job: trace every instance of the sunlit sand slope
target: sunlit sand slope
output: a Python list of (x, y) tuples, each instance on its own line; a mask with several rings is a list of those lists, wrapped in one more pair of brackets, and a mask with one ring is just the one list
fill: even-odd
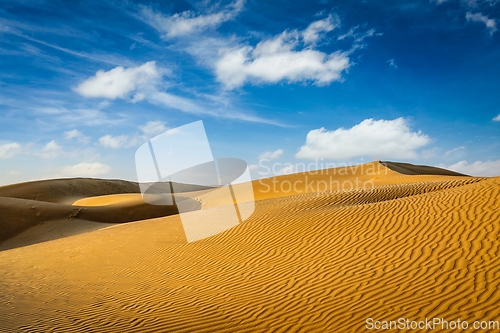
[(256, 211), (248, 220), (236, 227), (215, 236), (187, 244), (178, 215), (119, 225), (67, 238), (0, 252), (0, 288), (3, 298), (0, 308), (0, 326), (3, 332), (340, 332), (365, 331), (365, 320), (369, 317), (381, 320), (440, 318), (448, 320), (500, 320), (500, 178), (444, 177), (440, 180), (382, 185), (371, 191), (323, 192), (280, 197), (256, 202)]
[(448, 170), (432, 167), (414, 165), (402, 163), (384, 162), (372, 162), (366, 164), (333, 168), (321, 170), (304, 172), (262, 179), (253, 181), (255, 196), (257, 200), (308, 193), (337, 190), (350, 190), (354, 188), (369, 188), (380, 185), (411, 183), (458, 179), (459, 177), (465, 179), (471, 177)]

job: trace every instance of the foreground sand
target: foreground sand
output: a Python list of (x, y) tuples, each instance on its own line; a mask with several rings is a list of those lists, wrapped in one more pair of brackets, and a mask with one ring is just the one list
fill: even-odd
[[(3, 297), (0, 313), (0, 332), (341, 332), (364, 331), (366, 317), (382, 320), (441, 318), (448, 320), (500, 320), (500, 201), (499, 196), (500, 178), (478, 178), (444, 175), (418, 175), (382, 169), (383, 174), (365, 176), (375, 181), (375, 190), (298, 193), (261, 193), (256, 182), (256, 211), (247, 221), (221, 234), (192, 243), (186, 243), (180, 218), (175, 215), (121, 224), (50, 241), (0, 252), (0, 287)], [(302, 177), (291, 174), (280, 180)], [(110, 206), (117, 202), (106, 197)]]

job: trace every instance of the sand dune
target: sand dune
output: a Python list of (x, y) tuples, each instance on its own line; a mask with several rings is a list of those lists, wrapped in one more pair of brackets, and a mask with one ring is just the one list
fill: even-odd
[[(192, 243), (186, 243), (179, 215), (174, 215), (94, 229), (90, 226), (82, 227), (93, 231), (0, 252), (0, 282), (4, 300), (0, 308), (0, 327), (2, 332), (344, 332), (365, 331), (365, 320), (369, 317), (384, 320), (438, 318), (449, 320), (500, 320), (500, 260), (500, 178), (478, 178), (452, 174), (438, 175), (439, 170), (375, 162), (364, 166), (380, 168), (375, 174), (353, 170), (343, 174), (330, 168), (329, 174), (308, 175), (317, 186), (334, 174), (340, 181), (372, 181), (374, 186), (318, 191), (316, 186), (297, 185), (293, 191), (264, 191), (273, 179), (254, 181), (256, 208), (254, 214), (245, 222), (223, 233)], [(63, 205), (82, 213), (74, 221), (82, 222), (94, 208), (102, 220), (108, 210), (117, 209), (109, 216), (135, 204), (137, 195), (101, 192), (88, 202), (101, 205), (77, 206)], [(36, 212), (55, 221), (60, 218), (56, 203), (38, 202)], [(305, 181), (306, 173), (275, 177), (278, 187), (285, 182)], [(20, 214), (25, 214), (34, 200), (1, 198), (6, 208), (14, 205), (11, 200), (25, 200), (24, 206), (16, 206)], [(191, 194), (216, 206), (218, 199), (206, 194)]]
[[(77, 178), (75, 179), (61, 179), (30, 182), (0, 187), (0, 209), (3, 214), (0, 235), (0, 249), (8, 249), (73, 235), (102, 228), (111, 223), (122, 223), (178, 214), (176, 206), (151, 205), (142, 200), (138, 183), (125, 181)], [(181, 184), (176, 187), (187, 193), (208, 188), (203, 186)], [(40, 225), (44, 225), (34, 230), (27, 230)], [(47, 224), (58, 227), (47, 228)], [(100, 222), (105, 224), (97, 224), (88, 222)], [(64, 220), (69, 222), (63, 226)]]
[(140, 193), (139, 187), (137, 183), (119, 180), (106, 180), (86, 178), (75, 178), (71, 179), (59, 179), (38, 181), (9, 185), (0, 187), (0, 197), (6, 197), (42, 201), (54, 203), (69, 204), (79, 199), (94, 196), (113, 194), (134, 193)]

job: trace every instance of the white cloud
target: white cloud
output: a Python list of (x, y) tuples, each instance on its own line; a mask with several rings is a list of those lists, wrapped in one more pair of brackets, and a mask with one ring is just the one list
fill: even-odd
[(150, 7), (143, 7), (140, 13), (142, 19), (158, 31), (163, 34), (162, 37), (169, 38), (183, 36), (211, 28), (216, 28), (225, 22), (231, 20), (243, 10), (244, 0), (238, 0), (218, 11), (214, 11), (211, 13), (205, 15), (197, 14), (191, 11), (185, 11), (181, 13), (177, 13), (171, 16), (166, 16), (160, 13), (156, 13)]
[(500, 114), (498, 115), (491, 120), (498, 122), (500, 121)]
[(257, 164), (251, 164), (253, 165), (248, 165), (248, 167), (250, 171), (257, 170), (261, 167)]
[(78, 140), (79, 142), (84, 143), (88, 143), (89, 139), (90, 138), (86, 136), (81, 132), (76, 129), (72, 129), (74, 130), (64, 132), (64, 135), (67, 140), (71, 140), (74, 138)]
[(490, 19), (486, 16), (480, 13), (474, 13), (468, 12), (467, 11), (466, 16), (467, 21), (480, 22), (484, 23), (490, 34), (491, 36), (497, 30), (496, 23), (495, 19)]
[(259, 155), (259, 159), (260, 161), (265, 160), (273, 160), (278, 158), (283, 154), (283, 150), (281, 149), (279, 149), (273, 152), (268, 151), (263, 153)]
[(145, 134), (141, 135), (137, 133), (127, 135), (123, 135), (115, 136), (108, 134), (100, 138), (99, 142), (103, 147), (108, 148), (116, 149), (123, 148), (128, 148), (138, 146), (150, 138), (167, 130), (165, 126), (166, 122), (158, 121), (149, 121), (145, 124), (137, 127)]
[(389, 66), (395, 68), (397, 68), (397, 64), (396, 64), (394, 59), (391, 59), (386, 62), (389, 63)]
[(445, 156), (449, 156), (451, 153), (461, 150), (465, 149), (465, 146), (461, 146), (450, 150), (446, 152), (445, 151)]
[(20, 144), (13, 142), (15, 143), (10, 143), (2, 145), (0, 145), (0, 158), (3, 159), (7, 159), (12, 157), (22, 152), (22, 147)]
[[(107, 124), (117, 125), (117, 123), (121, 123), (129, 119), (123, 113), (115, 113), (113, 114), (105, 112), (99, 109), (89, 108), (81, 108), (69, 109), (62, 107), (36, 107), (34, 110), (38, 116), (37, 120), (41, 122), (46, 126), (51, 126), (63, 124), (65, 129), (67, 126), (82, 125), (93, 126)], [(104, 103), (99, 103), (99, 108), (102, 104)]]
[(265, 123), (275, 125), (282, 126), (282, 124), (274, 121), (243, 113), (233, 109), (230, 105), (230, 101), (217, 101), (217, 96), (205, 96), (209, 99), (204, 103), (210, 107), (203, 106), (193, 100), (165, 92), (156, 91), (152, 93), (147, 97), (149, 102), (156, 105), (158, 104), (187, 113), (199, 115), (208, 115), (216, 117), (246, 121), (251, 122)]
[(354, 48), (358, 47), (362, 47), (361, 42), (366, 38), (374, 36), (380, 36), (384, 34), (380, 33), (376, 33), (376, 29), (371, 29), (367, 31), (363, 32), (357, 32), (358, 27), (360, 26), (356, 26), (352, 28), (345, 34), (341, 35), (336, 39), (340, 41), (348, 38), (352, 38), (355, 43)]
[(469, 163), (465, 160), (459, 162), (448, 167), (447, 168), (451, 170), (469, 175), (476, 176), (500, 176), (500, 160), (494, 161), (488, 161), (484, 162), (480, 161), (477, 161), (472, 164), (467, 164)]
[(361, 42), (366, 38), (374, 36), (380, 36), (384, 34), (380, 33), (376, 33), (376, 31), (375, 29), (371, 29), (366, 32), (357, 34), (354, 35), (354, 40), (356, 43), (360, 43)]
[(141, 131), (145, 133), (146, 136), (151, 137), (164, 132), (168, 129), (165, 126), (166, 122), (158, 121), (148, 121), (146, 124), (138, 127)]
[(226, 50), (221, 57), (215, 64), (217, 80), (221, 82), (229, 89), (241, 86), (246, 82), (267, 83), (276, 83), (283, 80), (290, 82), (297, 82), (312, 81), (319, 85), (323, 85), (342, 80), (341, 73), (351, 65), (348, 57), (348, 53), (339, 51), (328, 54), (309, 48), (296, 51), (299, 41), (299, 35), (297, 31), (285, 32), (271, 39), (260, 42), (256, 47), (246, 46)]
[(299, 158), (313, 159), (318, 158), (326, 158), (338, 160), (347, 160), (354, 157), (367, 156), (377, 159), (405, 159), (416, 158), (418, 155), (415, 150), (427, 145), (432, 140), (426, 135), (421, 133), (421, 131), (413, 132), (410, 128), (405, 118), (400, 118), (393, 120), (381, 120), (367, 119), (349, 129), (340, 128), (333, 131), (328, 131), (323, 128), (310, 131), (307, 136), (305, 145), (303, 145), (295, 156)]
[(39, 153), (34, 154), (38, 156), (45, 159), (55, 158), (59, 156), (63, 151), (61, 146), (54, 140), (52, 140), (43, 147)]
[(113, 136), (108, 134), (100, 138), (99, 142), (103, 147), (108, 148), (116, 149), (123, 148), (127, 148), (137, 146), (147, 139), (142, 136), (136, 135), (125, 135)]
[(327, 18), (313, 22), (302, 32), (302, 37), (305, 44), (314, 44), (320, 40), (322, 36), (321, 37), (320, 33), (325, 32), (329, 32), (336, 28), (340, 26), (340, 21), (337, 16), (334, 18), (331, 14)]
[(18, 170), (12, 170), (10, 171), (5, 175), (10, 176), (14, 176), (22, 174), (22, 172)]
[[(192, 99), (161, 91), (157, 87), (162, 73), (157, 69), (154, 60), (137, 67), (129, 68), (117, 67), (107, 72), (99, 70), (96, 75), (81, 83), (75, 90), (86, 97), (100, 97), (112, 99), (119, 98), (126, 98), (135, 90), (135, 96), (129, 101), (134, 103), (145, 100), (152, 104), (159, 105), (191, 114), (200, 114), (223, 118), (279, 125), (277, 122), (246, 114), (230, 108), (227, 100), (223, 105), (221, 96), (200, 95), (205, 98), (203, 104)], [(58, 120), (75, 123), (83, 121), (88, 125), (98, 124), (104, 122), (112, 122), (101, 110), (76, 110), (69, 112), (62, 108), (45, 108), (40, 111), (46, 114), (53, 114), (60, 113)], [(160, 71), (165, 72), (165, 68)]]
[(91, 177), (103, 175), (108, 173), (111, 171), (111, 167), (107, 165), (97, 162), (92, 163), (81, 163), (76, 165), (70, 166), (66, 166), (62, 171), (65, 176), (78, 177)]
[(343, 40), (347, 38), (354, 38), (355, 34), (355, 32), (359, 27), (360, 26), (357, 26), (350, 28), (348, 32), (344, 34), (339, 36), (337, 39), (338, 40)]
[(140, 87), (151, 84), (155, 80), (162, 76), (156, 67), (155, 61), (151, 61), (137, 67), (124, 68), (120, 66), (108, 71), (101, 70), (97, 71), (96, 75), (86, 80), (76, 87), (74, 90), (84, 97), (98, 98), (97, 97), (112, 99), (121, 98), (126, 98), (129, 93)]
[[(281, 149), (277, 149), (279, 150), (273, 151), (274, 152), (268, 151), (264, 152), (259, 155), (259, 164), (249, 165), (249, 170), (254, 171), (254, 170), (258, 170), (263, 166), (262, 162), (269, 161), (277, 159), (282, 155), (284, 151)], [(268, 173), (259, 172), (259, 174), (263, 175)]]

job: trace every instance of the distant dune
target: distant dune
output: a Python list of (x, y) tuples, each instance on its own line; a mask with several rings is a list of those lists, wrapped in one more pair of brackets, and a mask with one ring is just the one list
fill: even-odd
[[(0, 279), (3, 301), (0, 307), (0, 332), (344, 332), (365, 331), (365, 320), (370, 317), (379, 320), (442, 318), (449, 320), (500, 320), (500, 287), (498, 255), (500, 251), (500, 178), (471, 177), (438, 168), (391, 162), (373, 162), (357, 166), (299, 173), (253, 181), (256, 206), (254, 214), (240, 225), (217, 235), (187, 244), (176, 207), (148, 205), (141, 198), (137, 184), (120, 180), (68, 179), (33, 182), (0, 187), (1, 230), (0, 235)], [(183, 199), (196, 201), (202, 207), (216, 207), (223, 202), (214, 189), (186, 186)]]
[[(0, 209), (2, 213), (2, 228), (0, 232), (0, 250), (23, 246), (95, 230), (109, 226), (113, 223), (122, 223), (178, 214), (176, 206), (149, 205), (143, 201), (137, 183), (119, 180), (109, 180), (82, 178), (75, 179), (63, 179), (29, 182), (0, 187)], [(202, 186), (188, 185), (178, 186), (184, 191), (188, 192), (207, 188)]]

